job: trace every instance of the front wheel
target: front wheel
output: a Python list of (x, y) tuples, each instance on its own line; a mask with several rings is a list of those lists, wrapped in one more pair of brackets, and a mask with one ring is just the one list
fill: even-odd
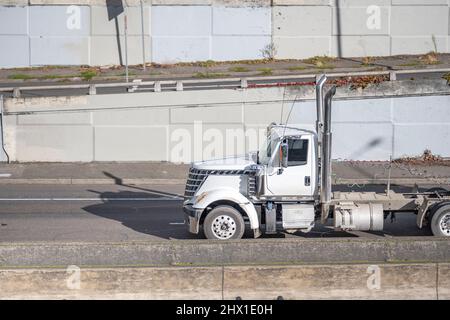
[(230, 206), (218, 206), (209, 212), (206, 217), (203, 224), (203, 228), (205, 236), (209, 239), (222, 240), (235, 239), (239, 239), (243, 236), (245, 229), (245, 223), (242, 216), (240, 212), (234, 208)]
[(445, 236), (450, 237), (450, 203), (449, 203), (437, 207), (435, 211), (433, 213), (431, 218), (431, 222), (430, 224), (433, 235), (438, 236)]

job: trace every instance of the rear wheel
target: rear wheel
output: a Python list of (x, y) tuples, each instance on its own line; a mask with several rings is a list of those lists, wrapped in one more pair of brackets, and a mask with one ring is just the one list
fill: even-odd
[(242, 216), (240, 212), (234, 208), (230, 206), (218, 206), (209, 212), (205, 219), (203, 224), (203, 228), (205, 235), (208, 239), (222, 240), (235, 239), (239, 239), (243, 236), (245, 229), (245, 223)]
[(447, 203), (436, 207), (432, 215), (430, 224), (433, 235), (438, 236), (445, 236), (450, 237), (450, 203)]

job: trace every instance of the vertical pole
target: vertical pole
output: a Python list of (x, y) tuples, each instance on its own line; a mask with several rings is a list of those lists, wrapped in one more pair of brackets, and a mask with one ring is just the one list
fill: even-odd
[(392, 162), (392, 155), (390, 155), (389, 169), (388, 174), (388, 178), (387, 189), (386, 193), (388, 197), (390, 194), (391, 182), (391, 178)]
[(126, 68), (125, 72), (126, 76), (126, 81), (128, 84), (129, 80), (128, 63), (128, 50), (127, 39), (128, 35), (127, 16), (127, 8), (125, 5), (124, 10), (124, 21), (125, 39), (125, 58)]
[(0, 95), (0, 117), (1, 123), (0, 121), (1, 130), (2, 148), (6, 156), (8, 165), (10, 163), (10, 159), (8, 154), (5, 148), (5, 144), (4, 127), (4, 102), (3, 95)]
[(141, 11), (141, 29), (142, 37), (142, 49), (143, 67), (144, 72), (146, 69), (146, 65), (145, 46), (145, 34), (144, 29), (145, 31), (144, 24), (144, 13), (143, 0), (140, 1)]

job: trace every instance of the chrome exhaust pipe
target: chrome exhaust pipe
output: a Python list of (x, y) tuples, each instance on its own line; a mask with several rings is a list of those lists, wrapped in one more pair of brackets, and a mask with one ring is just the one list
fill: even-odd
[[(316, 107), (317, 111), (316, 130), (318, 137), (319, 144), (321, 143), (322, 139), (323, 125), (324, 118), (323, 120), (323, 88), (327, 79), (326, 75), (323, 74), (316, 77), (316, 88), (315, 86), (316, 94)], [(320, 145), (319, 146), (319, 156), (320, 154)]]
[(321, 165), (321, 188), (320, 201), (322, 205), (322, 222), (325, 222), (328, 216), (329, 212), (329, 204), (331, 200), (332, 194), (331, 174), (332, 174), (331, 160), (332, 146), (331, 117), (332, 107), (332, 99), (336, 92), (336, 86), (333, 86), (326, 94), (324, 100), (324, 109), (323, 114), (324, 118), (323, 127), (322, 150)]

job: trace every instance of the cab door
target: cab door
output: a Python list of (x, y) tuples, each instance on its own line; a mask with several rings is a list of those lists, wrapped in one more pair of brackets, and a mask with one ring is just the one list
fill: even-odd
[(272, 165), (267, 169), (266, 188), (268, 195), (287, 196), (313, 196), (312, 157), (312, 140), (308, 137), (287, 137), (281, 143), (287, 143), (288, 148), (287, 163), (287, 167), (282, 167), (280, 159), (280, 149), (277, 150), (278, 154), (273, 158)]

